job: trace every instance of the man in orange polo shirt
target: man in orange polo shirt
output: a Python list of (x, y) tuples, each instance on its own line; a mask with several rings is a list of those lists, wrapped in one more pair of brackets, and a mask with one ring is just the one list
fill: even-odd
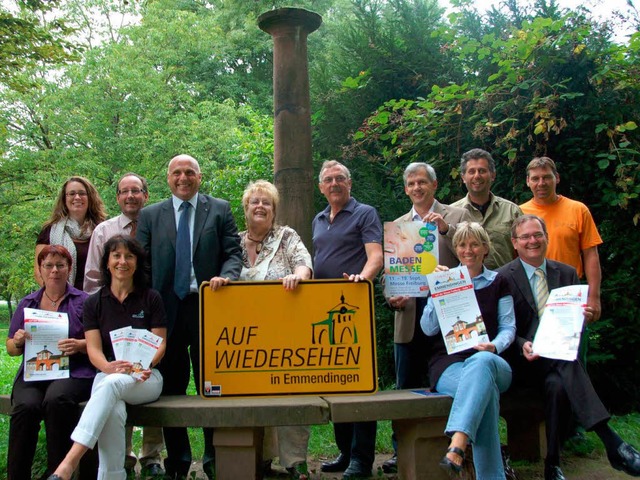
[(560, 179), (554, 160), (548, 157), (536, 157), (527, 165), (527, 185), (533, 193), (533, 198), (520, 206), (524, 213), (536, 215), (544, 219), (548, 229), (549, 243), (546, 257), (575, 267), (580, 278), (586, 277), (589, 288), (588, 304), (593, 310), (594, 314), (590, 321), (594, 322), (600, 318), (601, 310), (600, 292), (601, 278), (601, 271), (598, 248), (602, 241), (590, 212), (585, 204), (557, 194), (556, 187)]

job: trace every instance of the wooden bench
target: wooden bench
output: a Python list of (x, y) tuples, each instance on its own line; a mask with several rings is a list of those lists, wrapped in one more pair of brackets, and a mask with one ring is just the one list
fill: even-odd
[[(453, 399), (440, 395), (423, 396), (407, 391), (379, 391), (373, 395), (349, 395), (304, 397), (300, 396), (268, 398), (227, 398), (205, 399), (195, 396), (163, 396), (156, 402), (144, 405), (128, 407), (128, 423), (141, 426), (194, 427), (215, 427), (214, 442), (216, 449), (216, 479), (262, 479), (261, 460), (263, 431), (266, 426), (323, 424), (329, 422), (346, 422), (391, 420), (398, 437), (399, 477), (407, 480), (447, 479), (445, 472), (436, 467), (448, 443), (443, 433)], [(526, 394), (515, 393), (506, 395), (501, 403), (501, 414), (507, 421), (508, 444), (513, 459), (537, 460), (544, 451), (544, 426), (539, 401)], [(8, 414), (10, 410), (9, 395), (0, 396), (0, 413)]]

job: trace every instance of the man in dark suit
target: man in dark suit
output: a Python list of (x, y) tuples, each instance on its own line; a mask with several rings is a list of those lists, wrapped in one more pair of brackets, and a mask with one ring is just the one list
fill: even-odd
[[(431, 165), (421, 162), (414, 162), (407, 166), (403, 175), (405, 193), (412, 201), (412, 208), (408, 213), (396, 219), (395, 222), (422, 221), (436, 223), (438, 230), (438, 264), (456, 268), (460, 263), (452, 245), (452, 239), (458, 223), (472, 220), (471, 214), (465, 209), (442, 204), (435, 199), (435, 194), (438, 184), (435, 171)], [(397, 389), (419, 388), (428, 386), (427, 372), (428, 368), (428, 338), (423, 332), (419, 324), (426, 299), (404, 296), (395, 296), (387, 299), (390, 306), (395, 310), (394, 327), (394, 351)], [(385, 473), (397, 472), (397, 453), (393, 457), (382, 464)], [(395, 451), (397, 443), (394, 435), (392, 439)]]
[[(153, 288), (161, 293), (167, 315), (167, 351), (159, 367), (164, 379), (163, 395), (186, 395), (191, 363), (196, 387), (199, 393), (199, 314), (198, 291), (199, 284), (204, 281), (222, 284), (225, 278), (237, 280), (241, 269), (241, 251), (236, 225), (228, 202), (199, 193), (202, 176), (198, 162), (188, 155), (178, 155), (171, 160), (168, 167), (167, 180), (172, 193), (172, 198), (142, 209), (139, 216), (136, 236), (147, 252)], [(165, 467), (168, 476), (174, 478), (186, 478), (191, 464), (191, 450), (186, 428), (164, 428), (167, 457)], [(205, 444), (203, 459), (203, 468), (209, 479), (213, 479), (214, 471), (213, 429), (203, 429)]]
[[(497, 270), (509, 281), (514, 301), (517, 331), (516, 345), (518, 351), (513, 354), (514, 385), (526, 385), (538, 388), (544, 393), (547, 446), (547, 456), (545, 460), (545, 480), (565, 480), (559, 465), (562, 442), (566, 438), (572, 417), (587, 430), (593, 430), (602, 440), (612, 467), (634, 476), (640, 476), (640, 455), (633, 447), (622, 440), (608, 425), (609, 414), (597, 395), (581, 362), (542, 358), (533, 352), (532, 341), (539, 324), (539, 316), (544, 308), (545, 297), (543, 293), (563, 286), (579, 284), (576, 270), (571, 266), (547, 259), (548, 234), (544, 220), (534, 215), (523, 215), (514, 221), (511, 234), (513, 246), (519, 257)], [(587, 306), (584, 310), (585, 321), (589, 322), (594, 314), (593, 307)]]

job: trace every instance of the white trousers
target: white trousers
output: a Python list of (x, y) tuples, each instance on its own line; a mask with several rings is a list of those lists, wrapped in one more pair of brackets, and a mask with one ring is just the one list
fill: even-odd
[(94, 380), (91, 396), (76, 427), (71, 436), (73, 441), (92, 449), (98, 441), (99, 462), (98, 480), (126, 480), (126, 472), (124, 468), (125, 442), (126, 403), (135, 405), (155, 401), (161, 394), (163, 381), (159, 370), (153, 369), (150, 377), (143, 383), (126, 374), (112, 374), (98, 373)]

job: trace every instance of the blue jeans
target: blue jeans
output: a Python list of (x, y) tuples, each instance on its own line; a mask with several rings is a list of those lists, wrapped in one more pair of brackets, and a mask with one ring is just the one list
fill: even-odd
[(437, 382), (436, 390), (454, 398), (445, 433), (450, 436), (457, 432), (466, 433), (473, 448), (474, 463), (478, 480), (505, 480), (505, 475), (502, 461), (498, 428), (499, 416), (499, 402), (500, 394), (506, 391), (511, 384), (512, 372), (507, 362), (497, 355), (489, 352), (478, 352), (463, 362), (456, 363), (448, 367)]

